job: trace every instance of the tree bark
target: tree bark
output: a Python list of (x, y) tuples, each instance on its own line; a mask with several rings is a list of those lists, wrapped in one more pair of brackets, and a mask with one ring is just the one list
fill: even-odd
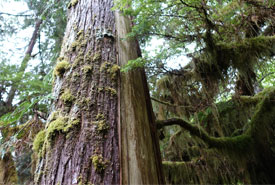
[[(162, 170), (161, 159), (159, 149), (158, 139), (156, 131), (153, 112), (148, 88), (144, 70), (141, 68), (121, 75), (120, 102), (120, 109), (121, 143), (121, 158), (122, 184), (154, 184), (159, 183), (163, 184), (164, 180), (162, 175)], [(139, 55), (140, 50), (138, 44), (135, 40), (122, 40), (131, 31), (130, 27), (131, 23), (129, 19), (116, 12), (116, 21), (118, 37), (118, 54), (119, 64), (122, 66), (126, 64), (130, 60), (136, 59)]]
[(16, 168), (10, 152), (7, 152), (4, 157), (0, 161), (0, 184), (3, 185), (12, 185), (17, 183), (18, 179), (16, 171)]
[(53, 93), (56, 99), (52, 108), (52, 113), (48, 119), (45, 131), (45, 138), (40, 149), (35, 178), (35, 184), (99, 184), (158, 184), (163, 183), (160, 161), (159, 149), (154, 128), (153, 116), (146, 81), (143, 70), (139, 69), (120, 75), (118, 66), (138, 56), (138, 46), (136, 41), (122, 41), (129, 28), (129, 20), (112, 11), (113, 1), (109, 0), (100, 1), (96, 0), (79, 0), (70, 2), (69, 9), (68, 22), (62, 48), (60, 60), (55, 69), (56, 78)]

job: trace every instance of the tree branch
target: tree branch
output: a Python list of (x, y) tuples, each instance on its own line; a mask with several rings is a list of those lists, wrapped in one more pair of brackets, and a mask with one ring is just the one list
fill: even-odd
[(200, 9), (200, 8), (186, 3), (182, 0), (180, 0), (181, 3), (187, 7), (196, 9)]
[(180, 37), (175, 36), (171, 35), (158, 33), (150, 32), (149, 31), (148, 35), (154, 35), (163, 37), (167, 39), (173, 39), (177, 41), (184, 42), (190, 42), (194, 41), (197, 37), (196, 35), (180, 35)]
[(32, 16), (34, 15), (26, 14), (14, 14), (2, 12), (0, 12), (0, 15), (5, 15), (19, 17), (23, 17)]
[(155, 101), (162, 104), (172, 107), (181, 107), (183, 108), (192, 107), (190, 106), (178, 105), (169, 103), (169, 102), (162, 101), (153, 97), (151, 97), (151, 100)]
[(236, 150), (243, 151), (241, 150), (246, 150), (246, 148), (250, 146), (252, 140), (250, 135), (246, 133), (242, 135), (233, 137), (224, 137), (218, 138), (210, 136), (207, 133), (203, 128), (197, 125), (188, 122), (181, 119), (173, 118), (174, 119), (170, 119), (161, 121), (157, 121), (157, 127), (158, 129), (162, 128), (166, 126), (177, 125), (181, 126), (184, 129), (190, 132), (191, 135), (196, 136), (203, 140), (206, 144), (208, 144), (210, 148), (224, 149), (231, 150), (231, 149)]
[(260, 83), (264, 80), (264, 79), (270, 75), (274, 74), (275, 72), (270, 72), (266, 74), (257, 82)]
[(190, 134), (198, 137), (211, 147), (223, 150), (228, 150), (234, 152), (234, 151), (239, 152), (249, 152), (250, 147), (252, 146), (255, 139), (261, 139), (258, 135), (259, 129), (269, 129), (269, 124), (273, 123), (275, 119), (275, 108), (274, 104), (275, 100), (274, 101), (275, 95), (275, 90), (274, 88), (265, 92), (266, 94), (258, 104), (256, 112), (253, 117), (250, 123), (251, 127), (247, 131), (241, 135), (233, 137), (222, 137), (218, 138), (210, 136), (208, 134), (203, 128), (199, 126), (184, 120), (176, 118), (165, 120), (160, 121), (156, 121), (157, 127), (159, 129), (168, 126), (175, 125), (179, 125), (184, 129), (190, 132)]

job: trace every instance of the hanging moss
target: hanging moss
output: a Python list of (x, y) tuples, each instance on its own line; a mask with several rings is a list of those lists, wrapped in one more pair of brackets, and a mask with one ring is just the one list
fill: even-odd
[[(275, 88), (273, 87), (261, 92), (253, 97), (252, 102), (262, 100), (258, 104), (251, 120), (247, 124), (249, 128), (239, 135), (232, 137), (224, 137), (216, 138), (208, 135), (203, 131), (197, 132), (192, 128), (190, 133), (194, 134), (197, 133), (199, 137), (211, 147), (216, 148), (211, 150), (215, 153), (209, 153), (209, 151), (200, 147), (201, 149), (199, 153), (194, 154), (190, 151), (188, 162), (182, 163), (166, 162), (164, 169), (168, 179), (171, 184), (191, 183), (200, 184), (204, 184), (208, 183), (215, 184), (232, 184), (239, 183), (243, 184), (258, 183), (269, 183), (274, 181), (274, 175), (275, 149), (274, 123), (275, 117), (275, 105), (274, 101), (275, 97)], [(181, 156), (185, 155), (180, 146), (187, 142), (186, 148), (191, 147), (193, 144), (186, 138), (178, 141), (173, 140), (173, 155), (177, 155), (180, 157), (175, 160), (182, 160)], [(231, 165), (236, 166), (232, 169), (227, 169), (226, 171), (227, 166), (219, 162), (220, 160), (219, 156), (226, 159), (226, 162)], [(221, 112), (226, 112), (232, 109), (230, 103), (225, 105), (221, 105)], [(197, 164), (199, 160), (204, 165), (197, 169), (196, 165), (192, 164), (195, 160)], [(187, 181), (191, 176), (199, 179), (199, 181), (193, 182)], [(216, 176), (220, 179), (207, 179), (210, 181), (206, 181), (207, 178)], [(242, 169), (243, 175), (239, 177), (240, 169)], [(179, 180), (188, 178), (184, 183)], [(177, 171), (180, 171), (184, 174), (178, 174)], [(207, 177), (200, 175), (202, 174), (207, 174)], [(224, 175), (228, 172), (233, 174)], [(201, 153), (205, 151), (207, 155)], [(187, 165), (188, 170), (184, 169)], [(186, 172), (189, 176), (186, 178)], [(199, 154), (199, 158), (193, 156), (197, 156)], [(193, 169), (196, 169), (190, 174)], [(194, 137), (192, 141), (196, 140)]]
[(212, 94), (213, 97), (218, 91), (218, 84), (227, 82), (227, 79), (225, 82), (225, 77), (229, 77), (229, 71), (233, 69), (238, 71), (239, 81), (242, 85), (243, 89), (247, 88), (244, 93), (249, 95), (253, 94), (253, 90), (252, 83), (256, 80), (255, 69), (256, 64), (260, 61), (261, 58), (265, 57), (266, 59), (272, 57), (274, 51), (275, 45), (275, 36), (259, 36), (257, 37), (244, 39), (238, 42), (224, 42), (214, 43), (214, 41), (210, 39), (209, 43), (202, 54), (198, 57), (194, 57), (193, 61), (195, 65), (195, 71), (194, 76), (203, 83), (203, 87), (207, 88), (207, 92)]
[(248, 52), (256, 55), (261, 56), (261, 54), (269, 54), (273, 51), (275, 43), (275, 36), (259, 36), (257, 37), (256, 37), (244, 39), (240, 42), (224, 43), (218, 43), (217, 46), (222, 48), (220, 49), (224, 50), (234, 52), (235, 55), (240, 55)]
[[(216, 63), (221, 67), (223, 63), (226, 67), (230, 66), (228, 64), (232, 64), (234, 65), (232, 66), (236, 68), (244, 75), (246, 75), (246, 71), (251, 70), (253, 71), (253, 67), (260, 57), (264, 56), (267, 57), (271, 55), (271, 53), (273, 53), (275, 45), (275, 36), (261, 36), (257, 37), (244, 39), (242, 42), (222, 43), (218, 43), (217, 46), (217, 60), (220, 60)], [(227, 64), (226, 66), (225, 63), (227, 63)]]
[[(195, 179), (195, 177), (189, 177), (190, 175), (190, 171), (189, 173), (188, 167), (185, 162), (175, 162), (163, 161), (162, 163), (163, 165), (164, 173), (166, 177), (166, 182), (170, 184), (190, 184), (190, 180), (192, 182), (192, 180), (190, 179)], [(195, 182), (193, 182), (193, 183), (197, 183)]]
[(231, 161), (230, 159), (218, 154), (214, 151), (212, 151), (207, 153), (203, 156), (194, 160), (187, 162), (163, 161), (163, 168), (165, 177), (167, 184), (235, 184), (239, 183), (244, 184), (250, 184), (249, 177), (246, 172), (240, 172), (238, 169), (244, 167)]
[(54, 74), (55, 76), (59, 76), (62, 77), (63, 75), (70, 66), (69, 62), (65, 60), (62, 61), (57, 63), (57, 64), (54, 70)]

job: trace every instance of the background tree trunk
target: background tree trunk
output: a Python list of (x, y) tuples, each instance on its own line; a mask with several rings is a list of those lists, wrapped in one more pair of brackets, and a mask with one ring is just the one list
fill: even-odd
[(9, 185), (16, 184), (18, 181), (18, 179), (14, 162), (12, 158), (12, 156), (10, 152), (7, 152), (4, 157), (0, 161), (0, 185)]
[[(155, 184), (157, 183), (164, 184), (159, 146), (154, 120), (154, 114), (153, 112), (148, 88), (145, 73), (143, 69), (138, 69), (125, 73), (121, 73), (120, 103), (120, 112), (121, 142), (121, 158), (122, 184)], [(118, 44), (119, 64), (122, 66), (126, 64), (130, 60), (140, 57), (140, 50), (137, 41), (133, 40), (122, 40), (131, 30), (131, 23), (129, 19), (116, 12), (116, 22), (118, 37), (117, 36)]]
[[(42, 146), (38, 152), (39, 157), (35, 177), (35, 184), (77, 184), (81, 183), (104, 184), (154, 184), (163, 183), (161, 170), (159, 150), (153, 124), (153, 116), (146, 81), (143, 70), (139, 69), (119, 76), (119, 66), (131, 59), (138, 57), (138, 47), (136, 42), (128, 41), (121, 41), (120, 38), (124, 38), (129, 30), (129, 21), (117, 15), (117, 20), (112, 10), (113, 0), (102, 1), (94, 0), (79, 0), (70, 2), (69, 18), (63, 43), (60, 60), (55, 69), (55, 83), (53, 92), (56, 99), (52, 108), (52, 112), (47, 122), (45, 132), (45, 139), (41, 142)], [(132, 48), (123, 48), (128, 45)]]

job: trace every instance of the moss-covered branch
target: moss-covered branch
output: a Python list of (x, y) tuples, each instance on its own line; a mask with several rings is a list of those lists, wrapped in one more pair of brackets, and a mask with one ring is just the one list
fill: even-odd
[(241, 150), (245, 149), (242, 147), (248, 147), (251, 140), (250, 135), (248, 134), (244, 134), (239, 136), (231, 137), (224, 137), (218, 138), (210, 136), (207, 133), (203, 128), (197, 125), (193, 124), (181, 119), (175, 118), (171, 119), (161, 121), (157, 121), (157, 128), (159, 129), (165, 127), (165, 126), (178, 125), (190, 132), (190, 134), (198, 137), (201, 139), (211, 147), (217, 148), (220, 149), (238, 148)]
[(152, 100), (161, 104), (172, 107), (183, 107), (181, 108), (191, 107), (189, 106), (180, 105), (176, 104), (172, 104), (168, 102), (159, 100), (159, 99), (152, 97), (151, 96), (151, 100)]
[(218, 138), (210, 136), (208, 134), (203, 128), (199, 126), (184, 120), (176, 118), (166, 120), (156, 121), (158, 129), (162, 128), (166, 126), (177, 125), (181, 126), (184, 129), (188, 131), (193, 135), (198, 137), (210, 146), (219, 149), (223, 149), (231, 151), (236, 151), (240, 152), (244, 151), (249, 152), (249, 148), (256, 142), (262, 138), (257, 135), (259, 135), (258, 130), (262, 129), (261, 133), (267, 133), (262, 130), (268, 130), (270, 125), (274, 122), (275, 118), (275, 88), (271, 88), (266, 90), (252, 98), (253, 101), (256, 100), (258, 101), (261, 96), (262, 100), (257, 106), (257, 109), (250, 123), (251, 127), (246, 132), (241, 135), (233, 137), (222, 137)]
[(254, 96), (240, 96), (239, 99), (241, 102), (241, 103), (248, 104), (254, 104), (256, 105), (264, 99), (264, 97), (268, 96), (272, 96), (272, 92), (274, 92), (275, 90), (275, 88), (274, 87), (270, 87), (268, 88), (267, 88), (261, 92), (257, 94)]

